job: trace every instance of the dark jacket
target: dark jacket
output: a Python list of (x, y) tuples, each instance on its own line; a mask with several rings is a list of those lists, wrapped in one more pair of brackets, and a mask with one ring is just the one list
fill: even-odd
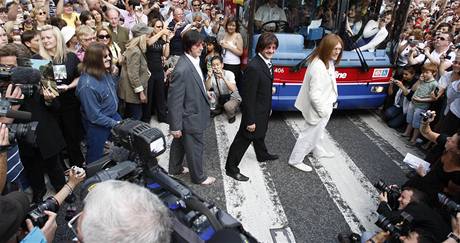
[[(66, 145), (65, 141), (59, 126), (55, 117), (51, 111), (57, 109), (56, 100), (49, 106), (46, 106), (43, 97), (37, 92), (35, 92), (32, 97), (25, 99), (23, 104), (21, 106), (20, 110), (30, 112), (32, 113), (32, 117), (30, 121), (38, 121), (38, 124), (36, 132), (36, 144), (30, 144), (24, 141), (19, 140), (18, 144), (21, 156), (27, 155), (30, 156), (35, 156), (34, 148), (38, 147), (43, 158), (46, 159), (58, 154)], [(22, 122), (17, 119), (16, 122)], [(27, 121), (21, 121), (24, 122), (29, 122)]]
[[(242, 99), (242, 103), (241, 107), (242, 111), (242, 121), (239, 129), (243, 134), (246, 137), (251, 139), (264, 137), (267, 130), (271, 110), (272, 96), (272, 90), (273, 76), (264, 60), (257, 54), (249, 63), (244, 73), (240, 93)], [(256, 129), (254, 133), (251, 133), (246, 130), (246, 126), (256, 123)]]
[(435, 237), (437, 242), (441, 242), (445, 240), (447, 235), (451, 230), (449, 225), (447, 225), (440, 215), (433, 209), (424, 203), (412, 202), (407, 205), (404, 209), (396, 211), (391, 211), (387, 203), (383, 202), (379, 206), (377, 212), (384, 215), (390, 219), (394, 219), (403, 212), (407, 213), (414, 218), (413, 219), (410, 225), (413, 230), (415, 228), (424, 230), (430, 232)]

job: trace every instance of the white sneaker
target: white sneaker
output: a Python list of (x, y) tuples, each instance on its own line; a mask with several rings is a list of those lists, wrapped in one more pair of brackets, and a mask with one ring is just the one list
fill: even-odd
[(300, 163), (296, 164), (289, 164), (289, 165), (298, 169), (305, 172), (309, 172), (312, 171), (312, 167), (309, 166), (303, 163)]
[(326, 151), (316, 154), (314, 152), (313, 156), (318, 159), (321, 158), (332, 158), (336, 155), (335, 154), (331, 152), (327, 152)]

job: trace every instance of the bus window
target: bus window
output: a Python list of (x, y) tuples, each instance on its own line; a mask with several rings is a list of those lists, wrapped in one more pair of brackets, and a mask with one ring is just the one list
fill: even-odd
[(345, 27), (348, 34), (355, 40), (354, 45), (351, 49), (358, 48), (362, 51), (368, 51), (372, 52), (378, 49), (385, 49), (385, 43), (391, 29), (391, 24), (393, 17), (393, 13), (392, 9), (394, 5), (394, 1), (390, 0), (386, 0), (379, 6), (375, 6), (374, 1), (356, 1), (356, 5), (352, 3), (349, 7), (347, 14)]
[(275, 31), (276, 29), (276, 24), (274, 23), (270, 23), (268, 22), (279, 21), (277, 22), (282, 21), (286, 22), (287, 20), (286, 15), (283, 9), (278, 5), (277, 0), (267, 0), (265, 4), (261, 5), (257, 10), (254, 17), (256, 29), (261, 30), (263, 26), (264, 31)]

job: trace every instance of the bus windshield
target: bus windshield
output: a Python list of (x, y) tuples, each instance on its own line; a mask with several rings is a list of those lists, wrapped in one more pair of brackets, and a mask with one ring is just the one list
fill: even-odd
[(336, 33), (342, 36), (346, 43), (345, 50), (352, 50), (358, 48), (362, 51), (373, 52), (378, 49), (385, 49), (387, 41), (391, 35), (393, 23), (393, 17), (395, 14), (395, 0), (319, 0), (315, 1), (299, 0), (250, 0), (244, 2), (243, 11), (241, 16), (243, 24), (248, 26), (249, 36), (267, 31), (278, 33), (295, 33), (304, 36), (304, 49), (313, 49), (317, 43), (325, 34), (332, 33)]

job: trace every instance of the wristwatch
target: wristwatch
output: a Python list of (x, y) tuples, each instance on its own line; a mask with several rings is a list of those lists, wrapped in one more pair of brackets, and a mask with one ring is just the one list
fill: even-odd
[(460, 243), (460, 238), (452, 232), (450, 233), (449, 233), (447, 237), (452, 239), (456, 241), (458, 243)]

